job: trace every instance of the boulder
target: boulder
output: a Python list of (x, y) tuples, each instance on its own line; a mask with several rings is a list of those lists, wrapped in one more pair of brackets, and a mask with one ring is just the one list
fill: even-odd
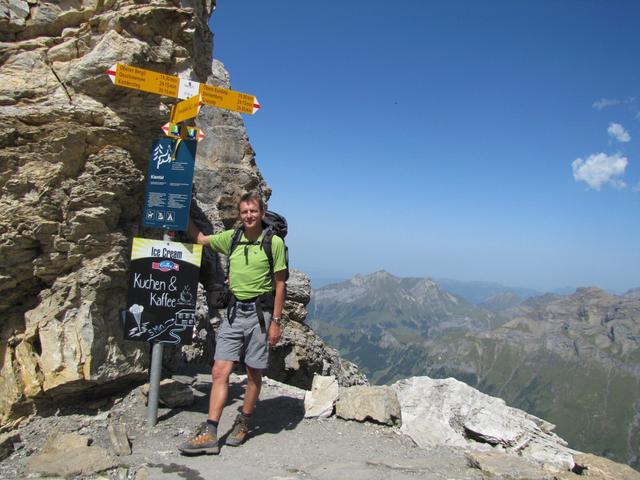
[(414, 377), (396, 382), (392, 387), (396, 391), (402, 412), (402, 432), (407, 434), (421, 447), (428, 448), (438, 445), (445, 445), (487, 450), (492, 448), (521, 455), (529, 460), (552, 467), (560, 471), (570, 470), (574, 465), (573, 454), (578, 453), (566, 446), (566, 442), (552, 432), (554, 425), (518, 409), (508, 407), (503, 400), (482, 393), (465, 384), (454, 379), (435, 380), (428, 377)]
[(28, 474), (38, 474), (46, 476), (57, 476), (67, 478), (78, 476), (89, 476), (105, 470), (111, 469), (117, 466), (116, 460), (103, 448), (96, 446), (88, 446), (89, 438), (76, 434), (56, 434), (48, 439), (45, 445), (40, 452), (28, 461), (26, 470)]
[(305, 305), (309, 304), (311, 292), (311, 283), (309, 277), (301, 271), (293, 269), (290, 269), (290, 276), (287, 282), (287, 300)]
[[(617, 463), (608, 459), (591, 454), (581, 453), (574, 456), (576, 467), (573, 468), (575, 472), (590, 479), (607, 480), (640, 480), (640, 473), (629, 466), (624, 464)], [(562, 480), (569, 480), (569, 475), (562, 477)]]
[(148, 480), (150, 479), (150, 475), (149, 470), (146, 465), (144, 465), (138, 469), (135, 473), (134, 480)]
[(488, 452), (469, 452), (466, 454), (469, 464), (483, 473), (488, 478), (494, 478), (504, 480), (557, 480), (556, 474), (547, 471), (539, 464), (529, 460), (516, 454), (509, 454), (502, 452), (486, 451)]
[[(159, 403), (169, 408), (187, 407), (193, 404), (195, 400), (194, 392), (190, 385), (171, 379), (165, 379), (160, 382), (158, 395)], [(142, 389), (142, 392), (145, 397), (146, 401), (148, 400), (149, 384), (145, 384)]]
[(336, 405), (336, 415), (344, 419), (362, 421), (368, 420), (387, 425), (397, 425), (401, 424), (401, 411), (397, 396), (395, 392), (391, 387), (385, 386), (354, 386), (341, 389), (339, 397)]
[(310, 280), (308, 276), (302, 272), (291, 268), (289, 280), (287, 280), (285, 304), (283, 310), (283, 320), (302, 323), (306, 321), (307, 313), (306, 306), (310, 299), (311, 288), (310, 287)]
[(71, 450), (78, 448), (87, 447), (92, 442), (92, 438), (89, 436), (83, 435), (76, 433), (70, 433), (64, 434), (59, 432), (55, 432), (48, 437), (40, 451), (41, 454), (45, 454), (54, 453), (58, 451)]
[(304, 398), (305, 418), (328, 418), (333, 412), (334, 406), (339, 394), (339, 386), (334, 376), (326, 376), (316, 375), (313, 380), (311, 390), (306, 392)]
[(110, 441), (114, 451), (117, 455), (122, 456), (131, 455), (131, 446), (125, 425), (117, 424), (110, 424), (107, 429)]

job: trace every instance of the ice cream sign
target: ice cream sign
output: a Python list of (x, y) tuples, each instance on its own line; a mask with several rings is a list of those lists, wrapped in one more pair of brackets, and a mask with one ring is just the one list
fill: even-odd
[(202, 246), (135, 237), (133, 241), (128, 287), (128, 306), (123, 317), (125, 338), (132, 340), (187, 344), (191, 342), (193, 329), (196, 323), (195, 311), (197, 287), (202, 251)]

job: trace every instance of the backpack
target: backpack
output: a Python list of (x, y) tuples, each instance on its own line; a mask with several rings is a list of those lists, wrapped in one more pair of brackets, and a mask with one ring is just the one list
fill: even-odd
[[(274, 262), (272, 250), (272, 239), (275, 234), (284, 240), (288, 232), (288, 225), (285, 218), (277, 213), (267, 210), (263, 219), (263, 232), (262, 239), (260, 244), (266, 255), (269, 262), (270, 270), (272, 277), (274, 273)], [(243, 232), (242, 226), (235, 229), (227, 257), (230, 258), (235, 249), (241, 244), (256, 244), (256, 242), (240, 242)], [(285, 272), (285, 282), (289, 277), (289, 261), (288, 248), (285, 242), (284, 248), (286, 269)]]

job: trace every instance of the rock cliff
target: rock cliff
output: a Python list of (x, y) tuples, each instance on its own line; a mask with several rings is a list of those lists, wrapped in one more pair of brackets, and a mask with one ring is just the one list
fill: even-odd
[[(125, 303), (127, 269), (133, 235), (159, 238), (159, 232), (142, 230), (140, 218), (144, 189), (144, 176), (152, 139), (161, 135), (160, 127), (166, 122), (173, 99), (114, 86), (105, 72), (118, 62), (227, 87), (230, 80), (223, 66), (211, 58), (212, 35), (206, 23), (216, 4), (210, 0), (123, 1), (119, 0), (74, 0), (67, 2), (4, 0), (0, 4), (0, 164), (0, 207), (6, 214), (0, 218), (0, 424), (5, 430), (36, 409), (38, 404), (75, 394), (96, 395), (145, 378), (148, 364), (148, 345), (123, 341), (117, 312)], [(207, 136), (197, 150), (193, 213), (207, 233), (231, 226), (236, 220), (236, 203), (241, 192), (259, 190), (267, 200), (271, 192), (260, 174), (240, 114), (204, 106), (197, 122)], [(209, 257), (202, 280), (206, 287), (222, 276), (219, 259)], [(312, 371), (332, 370), (317, 356)], [(289, 376), (293, 376), (296, 355), (287, 352)], [(305, 307), (293, 304), (299, 318)]]

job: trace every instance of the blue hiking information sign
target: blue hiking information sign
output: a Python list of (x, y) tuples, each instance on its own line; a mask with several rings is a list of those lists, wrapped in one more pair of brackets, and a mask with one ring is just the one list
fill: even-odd
[(168, 138), (159, 138), (154, 141), (150, 154), (146, 185), (143, 226), (170, 230), (187, 231), (192, 190), (197, 140), (191, 140)]

